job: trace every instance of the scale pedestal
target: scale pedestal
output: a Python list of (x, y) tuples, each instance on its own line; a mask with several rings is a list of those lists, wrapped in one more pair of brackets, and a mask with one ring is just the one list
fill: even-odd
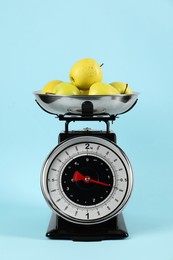
[(61, 239), (77, 241), (95, 241), (110, 240), (123, 239), (129, 236), (126, 227), (122, 213), (119, 214), (115, 217), (110, 220), (103, 223), (91, 225), (84, 225), (76, 224), (69, 222), (65, 220), (53, 213), (52, 214), (46, 235), (48, 238), (53, 239)]

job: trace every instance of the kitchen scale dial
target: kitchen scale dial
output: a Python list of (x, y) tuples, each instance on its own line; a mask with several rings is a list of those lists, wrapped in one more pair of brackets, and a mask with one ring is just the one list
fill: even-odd
[(121, 211), (131, 194), (133, 181), (132, 170), (130, 163), (123, 151), (116, 145), (112, 142), (102, 138), (91, 136), (86, 136), (84, 137), (78, 137), (69, 139), (63, 142), (52, 151), (48, 157), (43, 167), (41, 181), (42, 190), (45, 198), (55, 213), (67, 220), (74, 223), (85, 224), (94, 224), (103, 222), (111, 218)]

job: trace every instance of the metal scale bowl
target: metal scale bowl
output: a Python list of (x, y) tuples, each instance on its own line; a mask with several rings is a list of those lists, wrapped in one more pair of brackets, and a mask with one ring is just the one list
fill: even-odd
[(43, 94), (42, 95), (40, 91), (35, 91), (34, 93), (36, 100), (36, 101), (41, 108), (45, 111), (51, 114), (55, 114), (56, 115), (69, 113), (74, 114), (82, 114), (82, 106), (83, 102), (88, 101), (92, 103), (93, 105), (93, 113), (94, 115), (99, 114), (105, 114), (103, 113), (116, 115), (124, 113), (130, 110), (135, 104), (137, 100), (137, 98), (139, 94), (138, 92), (134, 92), (133, 94), (129, 94), (107, 95), (89, 95), (91, 96), (75, 95), (67, 96), (63, 95)]

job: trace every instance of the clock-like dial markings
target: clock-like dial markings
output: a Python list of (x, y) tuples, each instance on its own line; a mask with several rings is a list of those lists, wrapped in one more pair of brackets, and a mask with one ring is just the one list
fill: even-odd
[(51, 207), (57, 214), (74, 223), (91, 224), (100, 223), (114, 216), (119, 212), (126, 203), (130, 195), (132, 187), (132, 172), (127, 158), (118, 146), (104, 139), (90, 136), (91, 137), (81, 137), (73, 138), (57, 146), (48, 157), (43, 168), (42, 179), (42, 190), (46, 200)]
[(82, 205), (86, 205), (89, 206), (97, 204), (105, 200), (110, 193), (112, 189), (113, 183), (113, 176), (111, 168), (107, 164), (104, 160), (95, 156), (89, 155), (84, 155), (79, 157), (78, 157), (68, 163), (65, 168), (62, 175), (62, 187), (63, 191), (68, 198), (75, 203)]

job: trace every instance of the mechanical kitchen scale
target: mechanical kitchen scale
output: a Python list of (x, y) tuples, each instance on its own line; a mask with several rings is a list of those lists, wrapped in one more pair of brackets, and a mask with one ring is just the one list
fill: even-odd
[[(76, 241), (98, 241), (110, 239), (121, 239), (126, 238), (128, 234), (122, 213), (121, 213), (129, 198), (132, 191), (133, 181), (132, 167), (127, 157), (120, 147), (116, 144), (116, 134), (110, 130), (110, 121), (114, 122), (118, 115), (125, 113), (131, 109), (136, 104), (139, 93), (115, 95), (95, 96), (61, 96), (50, 94), (42, 94), (38, 90), (34, 94), (38, 105), (46, 112), (56, 115), (59, 120), (65, 122), (65, 130), (59, 133), (58, 144), (50, 153), (44, 163), (41, 176), (41, 186), (44, 197), (53, 212), (51, 217), (46, 236), (52, 239), (68, 239)], [(106, 126), (106, 130), (99, 130), (95, 131), (88, 128), (81, 130), (69, 131), (69, 123), (79, 121), (92, 121), (105, 122)]]

